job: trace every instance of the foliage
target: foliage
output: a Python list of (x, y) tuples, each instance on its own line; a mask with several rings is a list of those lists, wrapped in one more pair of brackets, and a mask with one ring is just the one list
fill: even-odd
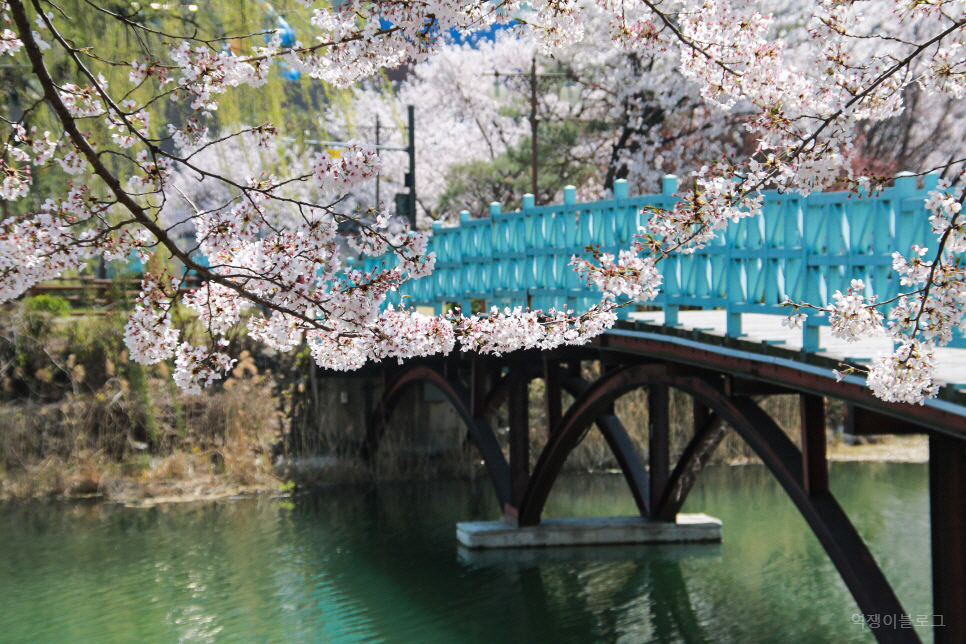
[(67, 315), (70, 310), (69, 303), (62, 297), (46, 294), (43, 294), (26, 298), (23, 303), (26, 310), (33, 312), (43, 312), (51, 314), (52, 317), (61, 317)]
[[(192, 11), (184, 3), (106, 3), (95, 11), (83, 0), (67, 0), (57, 4), (56, 13), (68, 17), (58, 25), (62, 36), (103, 54), (115, 63), (97, 68), (109, 87), (128, 84), (130, 61), (158, 55), (168, 40), (164, 35), (195, 30), (226, 38), (220, 46), (236, 51), (244, 42), (231, 36), (269, 32), (277, 28), (283, 14), (297, 32), (310, 32), (308, 23), (294, 7), (298, 6), (294, 0), (282, 0), (271, 4), (230, 2), (219, 0), (195, 4)], [(296, 77), (277, 66), (268, 77), (262, 91), (242, 87), (207, 118), (211, 130), (230, 129), (240, 123), (285, 122), (292, 125), (287, 135), (302, 140), (307, 132), (314, 136), (319, 125), (315, 115), (340, 91), (306, 77)], [(25, 75), (22, 68), (4, 66), (0, 72), (5, 79), (0, 97), (0, 114), (13, 121), (32, 106), (43, 91), (36, 79)], [(180, 101), (164, 100), (151, 101), (152, 95), (147, 86), (133, 88), (127, 98), (144, 103), (150, 116), (147, 131), (158, 140), (172, 140), (165, 124), (183, 122), (192, 117), (193, 110)], [(67, 193), (70, 176), (46, 166), (38, 168), (34, 178), (37, 188), (20, 201), (3, 203), (4, 207), (20, 213), (39, 208), (49, 194)], [(51, 70), (69, 82), (84, 85), (88, 81), (62, 49), (46, 50)], [(41, 131), (57, 129), (59, 125), (54, 114), (36, 109), (29, 122)], [(108, 124), (91, 120), (86, 124), (100, 137), (110, 140)], [(122, 171), (123, 163), (109, 154), (104, 160), (115, 172)], [(127, 29), (117, 15), (144, 25), (144, 30)]]
[[(531, 139), (525, 139), (490, 161), (480, 160), (452, 167), (449, 172), (447, 188), (439, 198), (439, 210), (445, 213), (466, 209), (475, 217), (487, 216), (489, 203), (500, 203), (505, 210), (520, 209), (521, 196), (531, 191)], [(582, 183), (593, 171), (590, 166), (570, 158), (568, 153), (580, 136), (581, 128), (574, 123), (561, 123), (543, 127), (538, 137), (537, 155), (541, 194), (537, 204), (549, 202), (568, 185)]]

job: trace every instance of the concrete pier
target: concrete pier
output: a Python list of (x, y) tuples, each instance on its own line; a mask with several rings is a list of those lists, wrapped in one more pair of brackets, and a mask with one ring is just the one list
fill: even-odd
[(463, 565), (480, 569), (495, 567), (513, 570), (524, 570), (538, 565), (582, 562), (591, 563), (603, 563), (627, 561), (640, 561), (663, 562), (700, 559), (709, 560), (721, 560), (723, 544), (715, 542), (698, 543), (589, 545), (534, 548), (469, 549), (461, 545), (457, 547), (457, 560)]
[(531, 548), (588, 545), (706, 542), (721, 542), (722, 521), (704, 514), (678, 514), (676, 523), (651, 521), (641, 517), (600, 517), (557, 519), (546, 519), (536, 526), (519, 528), (503, 521), (457, 523), (457, 538), (460, 544), (470, 549)]

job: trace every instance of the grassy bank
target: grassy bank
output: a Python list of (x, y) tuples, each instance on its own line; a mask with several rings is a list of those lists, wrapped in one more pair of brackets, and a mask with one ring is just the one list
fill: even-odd
[[(476, 450), (465, 441), (465, 430), (458, 426), (444, 449), (420, 450), (410, 431), (426, 430), (420, 416), (398, 412), (373, 461), (360, 461), (359, 450), (364, 432), (359, 411), (373, 403), (345, 399), (345, 382), (317, 378), (304, 351), (284, 355), (270, 354), (249, 343), (241, 329), (232, 334), (228, 351), (240, 360), (228, 378), (200, 396), (183, 395), (173, 383), (169, 362), (145, 367), (130, 361), (123, 343), (124, 313), (73, 316), (64, 301), (41, 295), (0, 309), (0, 499), (43, 496), (96, 497), (125, 501), (188, 499), (279, 489), (294, 482), (300, 485), (385, 480), (486, 476)], [(920, 439), (851, 447), (831, 442), (831, 457), (841, 460), (921, 460), (925, 449)], [(648, 455), (647, 391), (635, 391), (620, 399), (615, 408), (646, 463)], [(590, 431), (565, 464), (570, 471), (608, 471), (619, 466), (598, 431)], [(682, 393), (671, 391), (671, 458), (682, 452), (691, 436), (691, 400)], [(534, 462), (548, 437), (544, 419), (543, 381), (530, 383), (531, 455)], [(796, 396), (774, 396), (760, 402), (797, 444), (798, 440), (798, 401)], [(731, 431), (714, 454), (717, 462), (745, 463), (757, 460), (747, 446)], [(497, 437), (508, 453), (505, 409), (492, 411)], [(189, 339), (198, 332), (191, 316), (176, 315), (175, 322)], [(829, 427), (841, 423), (841, 408), (829, 405)], [(585, 377), (594, 380), (597, 366), (587, 363)], [(413, 403), (418, 406), (421, 392), (413, 392)], [(565, 396), (564, 408), (573, 401)]]
[(59, 402), (7, 404), (0, 408), (0, 455), (0, 496), (13, 498), (46, 495), (82, 496), (95, 495), (122, 500), (162, 496), (206, 494), (244, 490), (277, 488), (280, 483), (272, 467), (272, 447), (278, 440), (279, 423), (269, 387), (256, 378), (208, 396), (183, 396), (171, 391), (161, 379), (150, 379), (147, 383), (152, 393), (148, 400), (125, 389), (72, 396)]
[[(124, 313), (71, 316), (65, 301), (42, 295), (24, 300), (0, 310), (0, 498), (52, 495), (81, 496), (96, 495), (114, 499), (126, 499), (275, 488), (281, 484), (272, 467), (272, 450), (283, 430), (276, 391), (277, 382), (270, 371), (259, 366), (239, 333), (230, 348), (241, 359), (229, 378), (217, 388), (201, 396), (182, 395), (169, 376), (173, 365), (165, 363), (145, 367), (129, 360), (123, 344)], [(193, 333), (191, 318), (176, 319), (188, 338)]]

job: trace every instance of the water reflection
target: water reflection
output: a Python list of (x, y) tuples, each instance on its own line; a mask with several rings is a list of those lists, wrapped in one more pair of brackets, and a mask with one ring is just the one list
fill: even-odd
[[(595, 635), (609, 641), (705, 642), (714, 640), (706, 634), (694, 612), (681, 569), (681, 561), (698, 558), (721, 560), (721, 544), (690, 544), (684, 545), (582, 547), (535, 549), (483, 550), (458, 549), (458, 562), (473, 568), (498, 568), (519, 587), (522, 596), (538, 598), (537, 621), (549, 622), (554, 616), (546, 598), (568, 598), (566, 610), (595, 615), (597, 630)], [(601, 610), (597, 598), (603, 595), (610, 597), (610, 605)]]
[[(478, 552), (457, 547), (455, 522), (496, 518), (495, 503), (486, 482), (387, 485), (371, 488), (336, 488), (291, 500), (265, 498), (203, 505), (135, 509), (102, 505), (10, 504), (0, 506), (0, 641), (7, 642), (420, 642), (462, 643), (519, 642), (686, 642), (872, 642), (871, 634), (852, 623), (855, 605), (821, 548), (780, 489), (760, 467), (710, 469), (689, 500), (688, 511), (705, 511), (724, 520), (723, 545), (633, 546)], [(925, 466), (833, 466), (833, 486), (910, 613), (929, 613), (928, 510)], [(565, 477), (551, 495), (548, 512), (556, 516), (631, 514), (635, 506), (619, 476)]]

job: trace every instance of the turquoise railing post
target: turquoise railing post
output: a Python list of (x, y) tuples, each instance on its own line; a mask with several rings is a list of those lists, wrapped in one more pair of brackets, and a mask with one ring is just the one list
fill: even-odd
[(731, 337), (736, 338), (742, 337), (744, 334), (742, 333), (741, 314), (740, 312), (732, 311), (729, 306), (727, 313), (726, 328), (726, 334)]
[(665, 175), (662, 179), (662, 195), (666, 197), (665, 205), (667, 207), (671, 207), (670, 198), (674, 196), (678, 189), (678, 177), (675, 175)]
[[(933, 247), (934, 236), (930, 234), (923, 238), (922, 233), (927, 230), (932, 231), (930, 226), (922, 227), (923, 222), (920, 213), (922, 209), (922, 202), (916, 203), (915, 209), (903, 208), (903, 201), (915, 197), (915, 176), (903, 171), (895, 176), (895, 186), (891, 191), (895, 224), (895, 250), (904, 256), (910, 255), (912, 244), (924, 245), (928, 247)], [(886, 193), (891, 192), (887, 188)]]
[[(664, 275), (664, 326), (674, 327), (680, 325), (678, 316), (679, 312), (679, 305), (670, 303), (674, 297), (679, 297), (681, 286), (678, 282), (676, 273), (678, 265), (681, 260), (681, 255), (676, 255), (672, 258), (666, 258), (661, 268)], [(662, 189), (661, 193), (662, 197), (661, 207), (666, 208), (673, 208), (675, 194), (678, 188), (678, 179), (676, 175), (664, 175), (661, 182)]]
[(803, 350), (807, 352), (816, 352), (820, 348), (819, 325), (813, 323), (809, 323), (810, 318), (806, 318), (802, 323)]
[(664, 310), (664, 326), (673, 327), (680, 326), (678, 315), (679, 313), (679, 305), (665, 305)]
[(564, 206), (571, 206), (576, 204), (576, 187), (572, 185), (564, 186), (563, 192)]
[[(894, 210), (896, 215), (898, 251), (906, 257), (911, 251), (911, 244), (919, 242), (919, 231), (916, 224), (921, 224), (919, 213), (903, 208), (903, 201), (914, 198), (916, 194), (916, 175), (909, 172), (900, 172), (895, 175), (894, 186)], [(916, 204), (918, 210), (922, 210), (921, 202)]]
[(613, 195), (615, 199), (626, 199), (628, 196), (628, 182), (624, 179), (619, 179), (614, 181), (613, 190)]
[[(820, 276), (816, 273), (813, 279), (811, 264), (811, 258), (813, 254), (824, 256), (825, 252), (819, 232), (823, 224), (821, 206), (811, 207), (806, 197), (803, 201), (803, 210), (801, 220), (801, 253), (800, 260), (801, 264), (799, 274), (801, 299), (810, 302), (818, 301), (818, 283)], [(810, 352), (818, 351), (820, 345), (819, 326), (814, 322), (811, 313), (801, 322), (802, 332), (802, 345), (803, 351)]]
[[(588, 232), (587, 219), (573, 209), (576, 204), (576, 186), (568, 185), (563, 188), (563, 211), (556, 215), (565, 218), (567, 227), (573, 232), (567, 234), (568, 242), (578, 254), (585, 255), (583, 248), (591, 244)], [(568, 307), (579, 311), (587, 308), (592, 297), (595, 301), (599, 294), (595, 289), (592, 295), (588, 293), (586, 288), (577, 278), (575, 273), (570, 273), (574, 284), (580, 284), (579, 293), (573, 300), (568, 299)]]
[(513, 260), (507, 257), (515, 248), (515, 237), (512, 222), (501, 216), (502, 212), (501, 204), (497, 202), (491, 202), (489, 206), (489, 213), (492, 229), (492, 245), (494, 272), (494, 304), (501, 309), (515, 306), (512, 296), (508, 292), (516, 289), (516, 272)]
[[(430, 277), (422, 279), (432, 279), (435, 286), (432, 290), (438, 294), (443, 292), (443, 271), (437, 268)], [(434, 221), (432, 225), (432, 231), (433, 235), (430, 241), (430, 245), (426, 250), (433, 250), (435, 247), (436, 240), (441, 238), (440, 236), (444, 225), (438, 221)], [(432, 303), (434, 314), (438, 316), (443, 314), (443, 303), (435, 299)]]
[(522, 262), (522, 268), (524, 277), (525, 300), (528, 307), (532, 309), (547, 309), (547, 297), (534, 292), (546, 287), (543, 283), (546, 269), (547, 255), (534, 253), (534, 249), (542, 246), (542, 242), (545, 235), (541, 235), (542, 227), (532, 211), (535, 206), (535, 196), (529, 192), (522, 196), (522, 212), (524, 220), (523, 228), (525, 241), (524, 248), (525, 256)]
[[(740, 309), (735, 311), (735, 305), (742, 305), (747, 303), (750, 295), (750, 286), (747, 271), (749, 267), (744, 255), (732, 252), (747, 247), (749, 232), (749, 220), (745, 218), (728, 226), (721, 234), (725, 236), (728, 241), (725, 245), (724, 254), (725, 285), (727, 296), (725, 304), (726, 316), (726, 335), (735, 338), (743, 337)], [(738, 177), (733, 180), (738, 182)]]
[[(473, 279), (476, 277), (466, 270), (466, 265), (464, 264), (457, 281), (460, 296), (459, 301), (462, 316), (469, 317), (472, 315), (472, 298), (466, 297), (466, 294), (471, 293), (475, 290), (473, 287)], [(460, 226), (458, 242), (456, 246), (459, 250), (461, 258), (466, 256), (471, 239), (472, 232), (468, 225), (471, 220), (471, 216), (469, 212), (465, 210), (460, 212)]]
[(900, 172), (895, 175), (894, 183), (898, 199), (899, 198), (909, 198), (915, 196), (916, 186), (916, 175), (910, 172)]
[[(614, 180), (613, 189), (613, 196), (616, 202), (614, 207), (608, 211), (617, 221), (613, 222), (617, 242), (624, 247), (629, 246), (631, 239), (621, 239), (622, 235), (630, 236), (636, 233), (636, 222), (625, 221), (637, 213), (628, 212), (629, 208), (620, 202), (628, 198), (628, 184), (625, 179)], [(637, 307), (629, 305), (617, 310), (618, 319), (628, 319), (631, 313), (635, 311)]]

